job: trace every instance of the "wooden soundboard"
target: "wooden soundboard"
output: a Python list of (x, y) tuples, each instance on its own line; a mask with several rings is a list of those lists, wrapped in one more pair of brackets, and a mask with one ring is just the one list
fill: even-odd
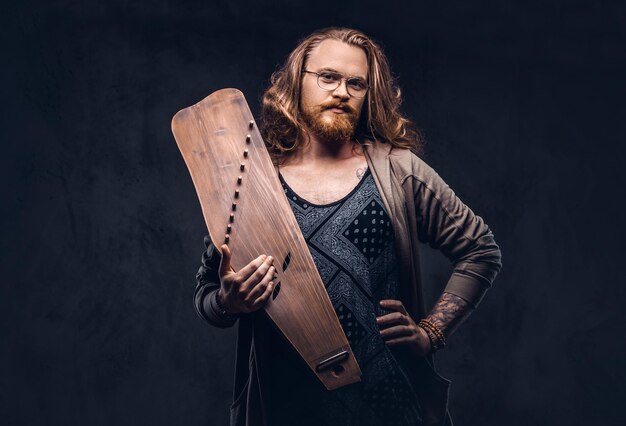
[(359, 381), (361, 372), (343, 331), (281, 185), (277, 174), (243, 94), (238, 89), (224, 89), (215, 92), (200, 102), (180, 111), (173, 117), (172, 128), (176, 141), (188, 168), (198, 195), (209, 234), (218, 249), (222, 243), (227, 243), (232, 253), (231, 266), (238, 271), (261, 254), (273, 255), (278, 277), (273, 293), (265, 308), (267, 314), (329, 391)]

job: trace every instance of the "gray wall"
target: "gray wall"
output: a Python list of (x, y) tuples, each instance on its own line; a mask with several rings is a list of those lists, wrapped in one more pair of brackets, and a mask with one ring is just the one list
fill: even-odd
[[(442, 374), (453, 379), (451, 410), (458, 425), (620, 425), (618, 408), (624, 394), (623, 341), (624, 316), (619, 313), (624, 299), (624, 280), (619, 272), (623, 255), (623, 90), (625, 33), (618, 4), (572, 1), (444, 2), (413, 2), (411, 7), (371, 1), (340, 3), (312, 1), (240, 2), (88, 2), (30, 0), (2, 7), (2, 163), (0, 325), (0, 423), (10, 425), (225, 425), (231, 389), (235, 330), (210, 329), (194, 314), (191, 299), (206, 230), (191, 181), (170, 132), (172, 114), (223, 87), (241, 88), (255, 113), (269, 76), (301, 36), (328, 25), (353, 25), (378, 39), (384, 46), (405, 94), (404, 110), (423, 129), (427, 139), (426, 159), (491, 227), (503, 251), (504, 269), (478, 311), (459, 331), (438, 359)], [(424, 256), (431, 298), (443, 287), (451, 268), (444, 258), (427, 250)]]

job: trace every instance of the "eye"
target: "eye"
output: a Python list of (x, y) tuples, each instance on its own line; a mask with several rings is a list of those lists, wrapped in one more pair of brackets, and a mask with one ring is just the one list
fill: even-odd
[(330, 72), (322, 72), (320, 73), (319, 74), (319, 78), (325, 83), (334, 83), (340, 80), (341, 78), (338, 74)]
[(349, 79), (347, 83), (349, 86), (351, 88), (358, 91), (362, 91), (366, 90), (367, 86), (367, 84), (364, 79), (357, 78), (353, 78), (355, 79)]

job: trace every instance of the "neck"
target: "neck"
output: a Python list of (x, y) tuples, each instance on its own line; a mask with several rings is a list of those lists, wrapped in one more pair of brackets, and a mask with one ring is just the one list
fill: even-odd
[(351, 140), (342, 141), (327, 141), (321, 139), (310, 132), (305, 132), (302, 138), (308, 138), (308, 143), (303, 145), (301, 149), (291, 155), (288, 162), (294, 164), (304, 162), (309, 163), (322, 162), (327, 163), (340, 162), (357, 156), (362, 155), (362, 150), (359, 144)]

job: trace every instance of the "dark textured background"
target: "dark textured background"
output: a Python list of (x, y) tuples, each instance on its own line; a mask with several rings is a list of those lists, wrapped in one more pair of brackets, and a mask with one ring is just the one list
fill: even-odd
[[(478, 311), (454, 337), (438, 362), (443, 375), (453, 378), (451, 409), (458, 425), (623, 425), (624, 373), (623, 259), (624, 177), (624, 11), (616, 2), (546, 1), (466, 2), (414, 2), (409, 6), (388, 2), (233, 2), (93, 1), (19, 1), (2, 9), (1, 217), (0, 358), (0, 424), (14, 425), (225, 425), (231, 389), (235, 330), (213, 330), (196, 317), (191, 300), (205, 229), (193, 186), (169, 129), (172, 114), (224, 86), (243, 89), (255, 114), (269, 75), (301, 38), (317, 28), (338, 24), (355, 26), (382, 42), (405, 94), (404, 109), (424, 131), (428, 141), (426, 157), (468, 205), (487, 220), (503, 250), (504, 269)], [(446, 282), (450, 266), (438, 253), (426, 252), (427, 278), (433, 298)]]

